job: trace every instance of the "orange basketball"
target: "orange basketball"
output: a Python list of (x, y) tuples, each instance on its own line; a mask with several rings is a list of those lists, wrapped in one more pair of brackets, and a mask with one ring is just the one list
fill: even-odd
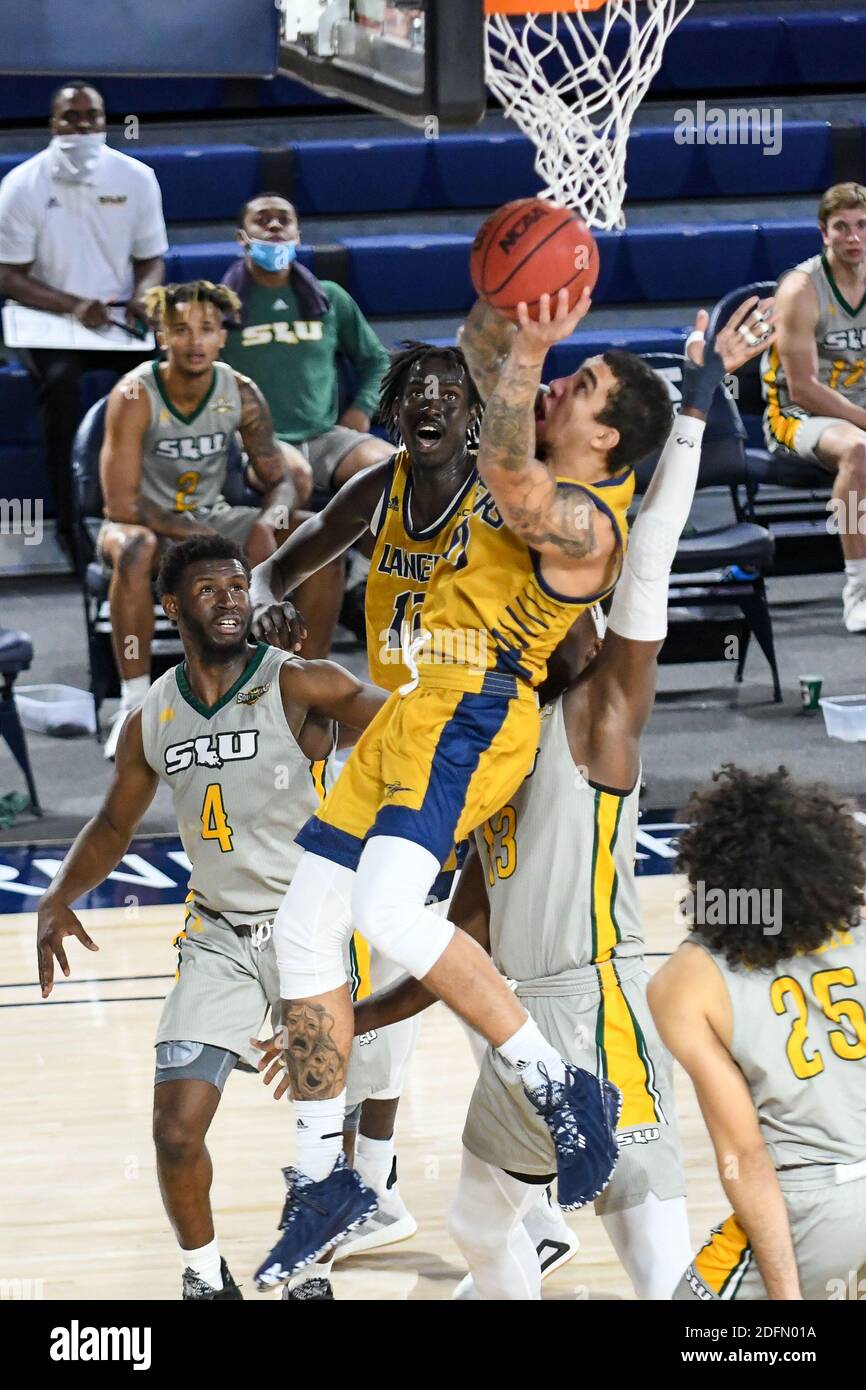
[(476, 235), (471, 252), (471, 276), (476, 292), (506, 316), (516, 320), (516, 305), (523, 300), (527, 303), (530, 317), (537, 319), (539, 298), (544, 292), (554, 296), (562, 287), (569, 290), (569, 308), (573, 307), (585, 287), (594, 289), (599, 273), (599, 253), (593, 234), (575, 211), (538, 198), (527, 198), (508, 203), (492, 214), (483, 224)]

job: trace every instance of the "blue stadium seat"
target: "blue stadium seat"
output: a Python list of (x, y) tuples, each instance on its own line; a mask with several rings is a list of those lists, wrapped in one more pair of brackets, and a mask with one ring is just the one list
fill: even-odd
[(397, 315), (414, 313), (462, 311), (472, 302), (473, 294), (469, 272), (469, 254), (470, 238), (455, 234), (428, 234), (424, 233), (358, 238), (348, 237), (340, 238), (349, 253), (349, 290), (365, 313)]
[(495, 207), (506, 201), (522, 197), (533, 196), (540, 191), (542, 184), (534, 170), (535, 148), (528, 139), (516, 132), (485, 132), (483, 126), (477, 134), (448, 134), (430, 143), (446, 207)]
[(834, 85), (862, 80), (866, 65), (866, 15), (860, 10), (840, 10), (834, 6), (820, 13), (800, 12), (779, 16), (787, 39), (787, 54), (790, 64), (785, 77), (789, 88), (797, 83)]
[(159, 181), (165, 217), (170, 221), (202, 221), (234, 216), (242, 204), (261, 190), (260, 152), (256, 147), (239, 144), (221, 144), (217, 146), (130, 146), (126, 152), (153, 168)]
[(351, 140), (299, 141), (293, 146), (297, 181), (296, 200), (299, 212), (320, 214), (364, 212), (391, 208), (402, 209), (435, 206), (430, 200), (431, 142), (416, 138), (368, 141)]

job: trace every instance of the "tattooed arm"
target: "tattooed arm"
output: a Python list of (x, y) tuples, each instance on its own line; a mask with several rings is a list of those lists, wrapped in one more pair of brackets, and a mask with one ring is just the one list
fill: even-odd
[(465, 355), (473, 378), (481, 395), (485, 400), (489, 399), (493, 392), (517, 331), (516, 325), (502, 316), (483, 299), (478, 298), (458, 333), (458, 343)]
[(613, 581), (618, 560), (615, 530), (605, 513), (597, 509), (587, 491), (558, 489), (553, 472), (536, 457), (535, 402), (546, 352), (553, 343), (569, 335), (590, 306), (587, 295), (569, 312), (564, 291), (553, 318), (542, 300), (540, 321), (532, 323), (521, 305), (520, 327), (483, 417), (478, 455), (478, 472), (489, 489), (507, 526), (541, 556), (543, 572), (554, 588), (574, 598), (601, 590)]
[(249, 378), (237, 373), (242, 405), (242, 413), (239, 431), (253, 469), (264, 488), (262, 503), (262, 518), (276, 530), (286, 531), (296, 498), (296, 490), (280, 445), (274, 435), (271, 413), (266, 401), (260, 390)]

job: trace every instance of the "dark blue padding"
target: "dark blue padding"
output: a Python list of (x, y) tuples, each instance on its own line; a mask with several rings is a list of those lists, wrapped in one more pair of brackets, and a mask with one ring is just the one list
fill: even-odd
[[(42, 434), (39, 418), (37, 392), (29, 374), (23, 367), (16, 365), (5, 365), (0, 368), (0, 445), (32, 445), (41, 444)], [(0, 495), (8, 497), (16, 495), (5, 491)]]
[(484, 132), (483, 127), (479, 132), (468, 134), (449, 134), (429, 143), (437, 171), (444, 207), (495, 207), (517, 198), (533, 196), (541, 191), (542, 183), (534, 169), (535, 147), (528, 139), (517, 132)]
[[(780, 108), (776, 127), (768, 113), (769, 126), (765, 128), (768, 152), (761, 143), (731, 143), (698, 147), (700, 196), (717, 196), (789, 194), (804, 192), (822, 192), (833, 180), (831, 157), (831, 127), (830, 122), (782, 120)], [(774, 109), (771, 101), (765, 101), (756, 109), (771, 113)], [(777, 138), (779, 143), (776, 154), (769, 152)], [(750, 111), (749, 101), (744, 101), (741, 110)], [(747, 130), (754, 139), (751, 125)]]
[(866, 67), (866, 15), (862, 11), (844, 10), (840, 12), (832, 7), (829, 12), (813, 14), (803, 12), (780, 16), (780, 22), (785, 32), (790, 65), (787, 75), (788, 85), (804, 83), (810, 86), (862, 82)]
[(234, 217), (242, 205), (261, 190), (260, 153), (257, 148), (240, 144), (223, 144), (213, 147), (191, 146), (136, 146), (132, 144), (124, 151), (154, 169), (161, 189), (164, 214), (168, 221), (200, 221)]
[(430, 200), (431, 142), (418, 135), (404, 139), (301, 141), (294, 145), (296, 179), (296, 202), (299, 212), (321, 214), (366, 212), (393, 208), (403, 210), (435, 206)]
[(349, 289), (364, 313), (395, 315), (415, 313), (464, 311), (471, 304), (473, 295), (469, 271), (469, 252), (471, 237), (455, 234), (433, 234), (423, 233), (360, 238), (341, 238), (349, 253)]
[(790, 85), (791, 75), (786, 70), (787, 47), (785, 33), (778, 16), (767, 14), (696, 17), (693, 12), (671, 35), (665, 47), (661, 68), (649, 91), (671, 90), (734, 89), (763, 93), (768, 86)]
[(761, 247), (756, 278), (776, 279), (786, 270), (821, 251), (822, 245), (817, 222), (784, 219), (764, 222), (760, 228), (760, 243)]
[(149, 0), (145, 8), (135, 0), (112, 0), (111, 4), (82, 5), (72, 16), (67, 0), (39, 0), (38, 4), (3, 7), (3, 64), (7, 74), (54, 73), (66, 81), (71, 74), (82, 73), (162, 75), (269, 76), (277, 71), (279, 17), (271, 0), (194, 0)]
[(56, 509), (45, 463), (42, 445), (32, 445), (24, 447), (3, 444), (0, 448), (0, 498), (42, 499), (44, 515), (51, 517), (55, 515)]
[[(630, 271), (627, 294), (622, 295), (615, 286), (609, 298), (614, 301), (622, 299), (672, 300), (697, 299), (721, 295), (732, 284), (756, 278), (760, 272), (755, 269), (758, 247), (758, 228), (756, 224), (732, 223), (631, 228), (624, 237)], [(631, 279), (639, 289), (636, 295), (631, 294)]]
[(549, 352), (545, 361), (543, 377), (545, 381), (572, 374), (588, 358), (599, 355), (610, 348), (622, 348), (640, 355), (652, 352), (682, 353), (687, 328), (653, 328), (616, 331), (602, 329), (581, 331), (555, 345)]

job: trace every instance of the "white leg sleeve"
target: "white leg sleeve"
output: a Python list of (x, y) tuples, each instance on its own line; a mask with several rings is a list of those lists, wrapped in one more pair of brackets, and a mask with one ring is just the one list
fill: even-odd
[(352, 898), (352, 915), (355, 927), (373, 946), (418, 980), (426, 975), (446, 949), (454, 934), (454, 926), (425, 905), (427, 894), (440, 869), (439, 862), (432, 853), (415, 843), (397, 837), (375, 836), (365, 845), (359, 861)]
[(692, 1259), (693, 1252), (688, 1227), (686, 1201), (684, 1197), (661, 1200), (650, 1191), (642, 1204), (623, 1211), (606, 1214), (601, 1218), (617, 1254), (628, 1275), (639, 1298), (653, 1300), (669, 1300)]
[(668, 583), (680, 535), (688, 519), (697, 481), (705, 421), (681, 415), (675, 421), (631, 531), (622, 571), (612, 600), (608, 623), (609, 627), (623, 637), (638, 641), (660, 641), (666, 636)]
[(478, 1298), (485, 1300), (541, 1300), (541, 1272), (535, 1246), (523, 1223), (523, 1217), (539, 1198), (539, 1187), (519, 1181), (498, 1169), (481, 1161), (464, 1148), (458, 1189), (449, 1214), (448, 1229), (467, 1261)]
[(355, 875), (351, 870), (307, 851), (302, 856), (288, 891), (274, 921), (274, 939), (282, 999), (304, 999), (334, 990), (347, 982), (346, 957), (347, 944), (352, 931), (351, 898)]

